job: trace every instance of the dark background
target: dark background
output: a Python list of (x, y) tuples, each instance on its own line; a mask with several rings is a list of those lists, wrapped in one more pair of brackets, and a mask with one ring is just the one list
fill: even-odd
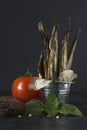
[(87, 80), (87, 29), (87, 0), (35, 0), (10, 0), (12, 1), (7, 0), (4, 0), (0, 1), (0, 96), (1, 94), (10, 93), (11, 91), (11, 85), (14, 79), (20, 75), (24, 74), (28, 68), (32, 73), (36, 75), (38, 74), (37, 70), (37, 66), (42, 45), (41, 42), (41, 38), (39, 32), (37, 28), (37, 24), (41, 19), (45, 25), (47, 29), (50, 33), (52, 28), (54, 20), (56, 20), (59, 25), (59, 31), (60, 41), (62, 36), (62, 35), (66, 30), (68, 26), (68, 20), (69, 16), (71, 17), (72, 21), (71, 20), (71, 25), (73, 28), (73, 35), (76, 34), (77, 29), (80, 27), (82, 28), (82, 31), (79, 38), (76, 50), (74, 57), (73, 66), (73, 70), (78, 74), (78, 78), (74, 81), (77, 82), (73, 85), (72, 90), (72, 92), (86, 92), (87, 90), (87, 84), (86, 86)]

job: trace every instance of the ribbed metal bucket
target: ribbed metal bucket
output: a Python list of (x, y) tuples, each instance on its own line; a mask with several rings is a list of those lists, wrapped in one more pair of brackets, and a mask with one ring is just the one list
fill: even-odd
[(53, 82), (47, 86), (46, 85), (43, 89), (42, 87), (42, 100), (44, 103), (46, 99), (50, 93), (55, 93), (58, 98), (59, 103), (68, 103), (70, 91), (71, 83), (61, 82), (56, 81), (54, 82)]
[(49, 85), (44, 87), (43, 89), (42, 87), (42, 99), (44, 103), (46, 101), (46, 99), (50, 93), (55, 93), (57, 95), (56, 83), (54, 82), (50, 83)]
[(58, 82), (57, 91), (57, 96), (60, 103), (68, 103), (70, 90), (71, 84), (71, 83)]

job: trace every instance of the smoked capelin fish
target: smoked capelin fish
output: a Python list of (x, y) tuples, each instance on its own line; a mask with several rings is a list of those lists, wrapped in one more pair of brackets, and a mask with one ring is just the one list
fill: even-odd
[(47, 32), (45, 30), (43, 26), (43, 23), (41, 22), (38, 23), (38, 28), (40, 32), (42, 40), (43, 45), (41, 53), (39, 62), (38, 66), (38, 70), (40, 75), (42, 78), (50, 80), (57, 76), (58, 62), (58, 29), (56, 23), (53, 27), (52, 32), (50, 37), (49, 37)]

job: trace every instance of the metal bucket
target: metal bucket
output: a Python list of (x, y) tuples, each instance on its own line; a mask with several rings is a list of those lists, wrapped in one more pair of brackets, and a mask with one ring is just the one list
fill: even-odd
[(68, 103), (70, 91), (71, 83), (62, 82), (56, 81), (53, 82), (49, 84), (49, 85), (44, 87), (43, 89), (42, 87), (42, 101), (45, 102), (46, 100), (46, 99), (50, 93), (55, 93), (56, 97), (57, 96), (59, 103)]
[(70, 90), (71, 84), (71, 83), (62, 82), (58, 82), (57, 90), (57, 94), (58, 100), (60, 103), (68, 103)]
[(42, 101), (45, 102), (47, 98), (50, 93), (55, 93), (57, 95), (56, 83), (54, 82), (50, 83), (47, 87), (46, 85), (43, 89), (42, 87)]

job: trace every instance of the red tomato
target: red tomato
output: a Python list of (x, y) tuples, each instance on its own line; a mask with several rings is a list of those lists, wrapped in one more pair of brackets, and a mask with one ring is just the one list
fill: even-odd
[(20, 76), (22, 77), (19, 77), (13, 81), (11, 90), (13, 97), (21, 101), (25, 102), (32, 99), (37, 99), (41, 100), (41, 91), (39, 90), (29, 90), (28, 85), (31, 81), (32, 80), (36, 77), (32, 76), (28, 77), (24, 76)]

